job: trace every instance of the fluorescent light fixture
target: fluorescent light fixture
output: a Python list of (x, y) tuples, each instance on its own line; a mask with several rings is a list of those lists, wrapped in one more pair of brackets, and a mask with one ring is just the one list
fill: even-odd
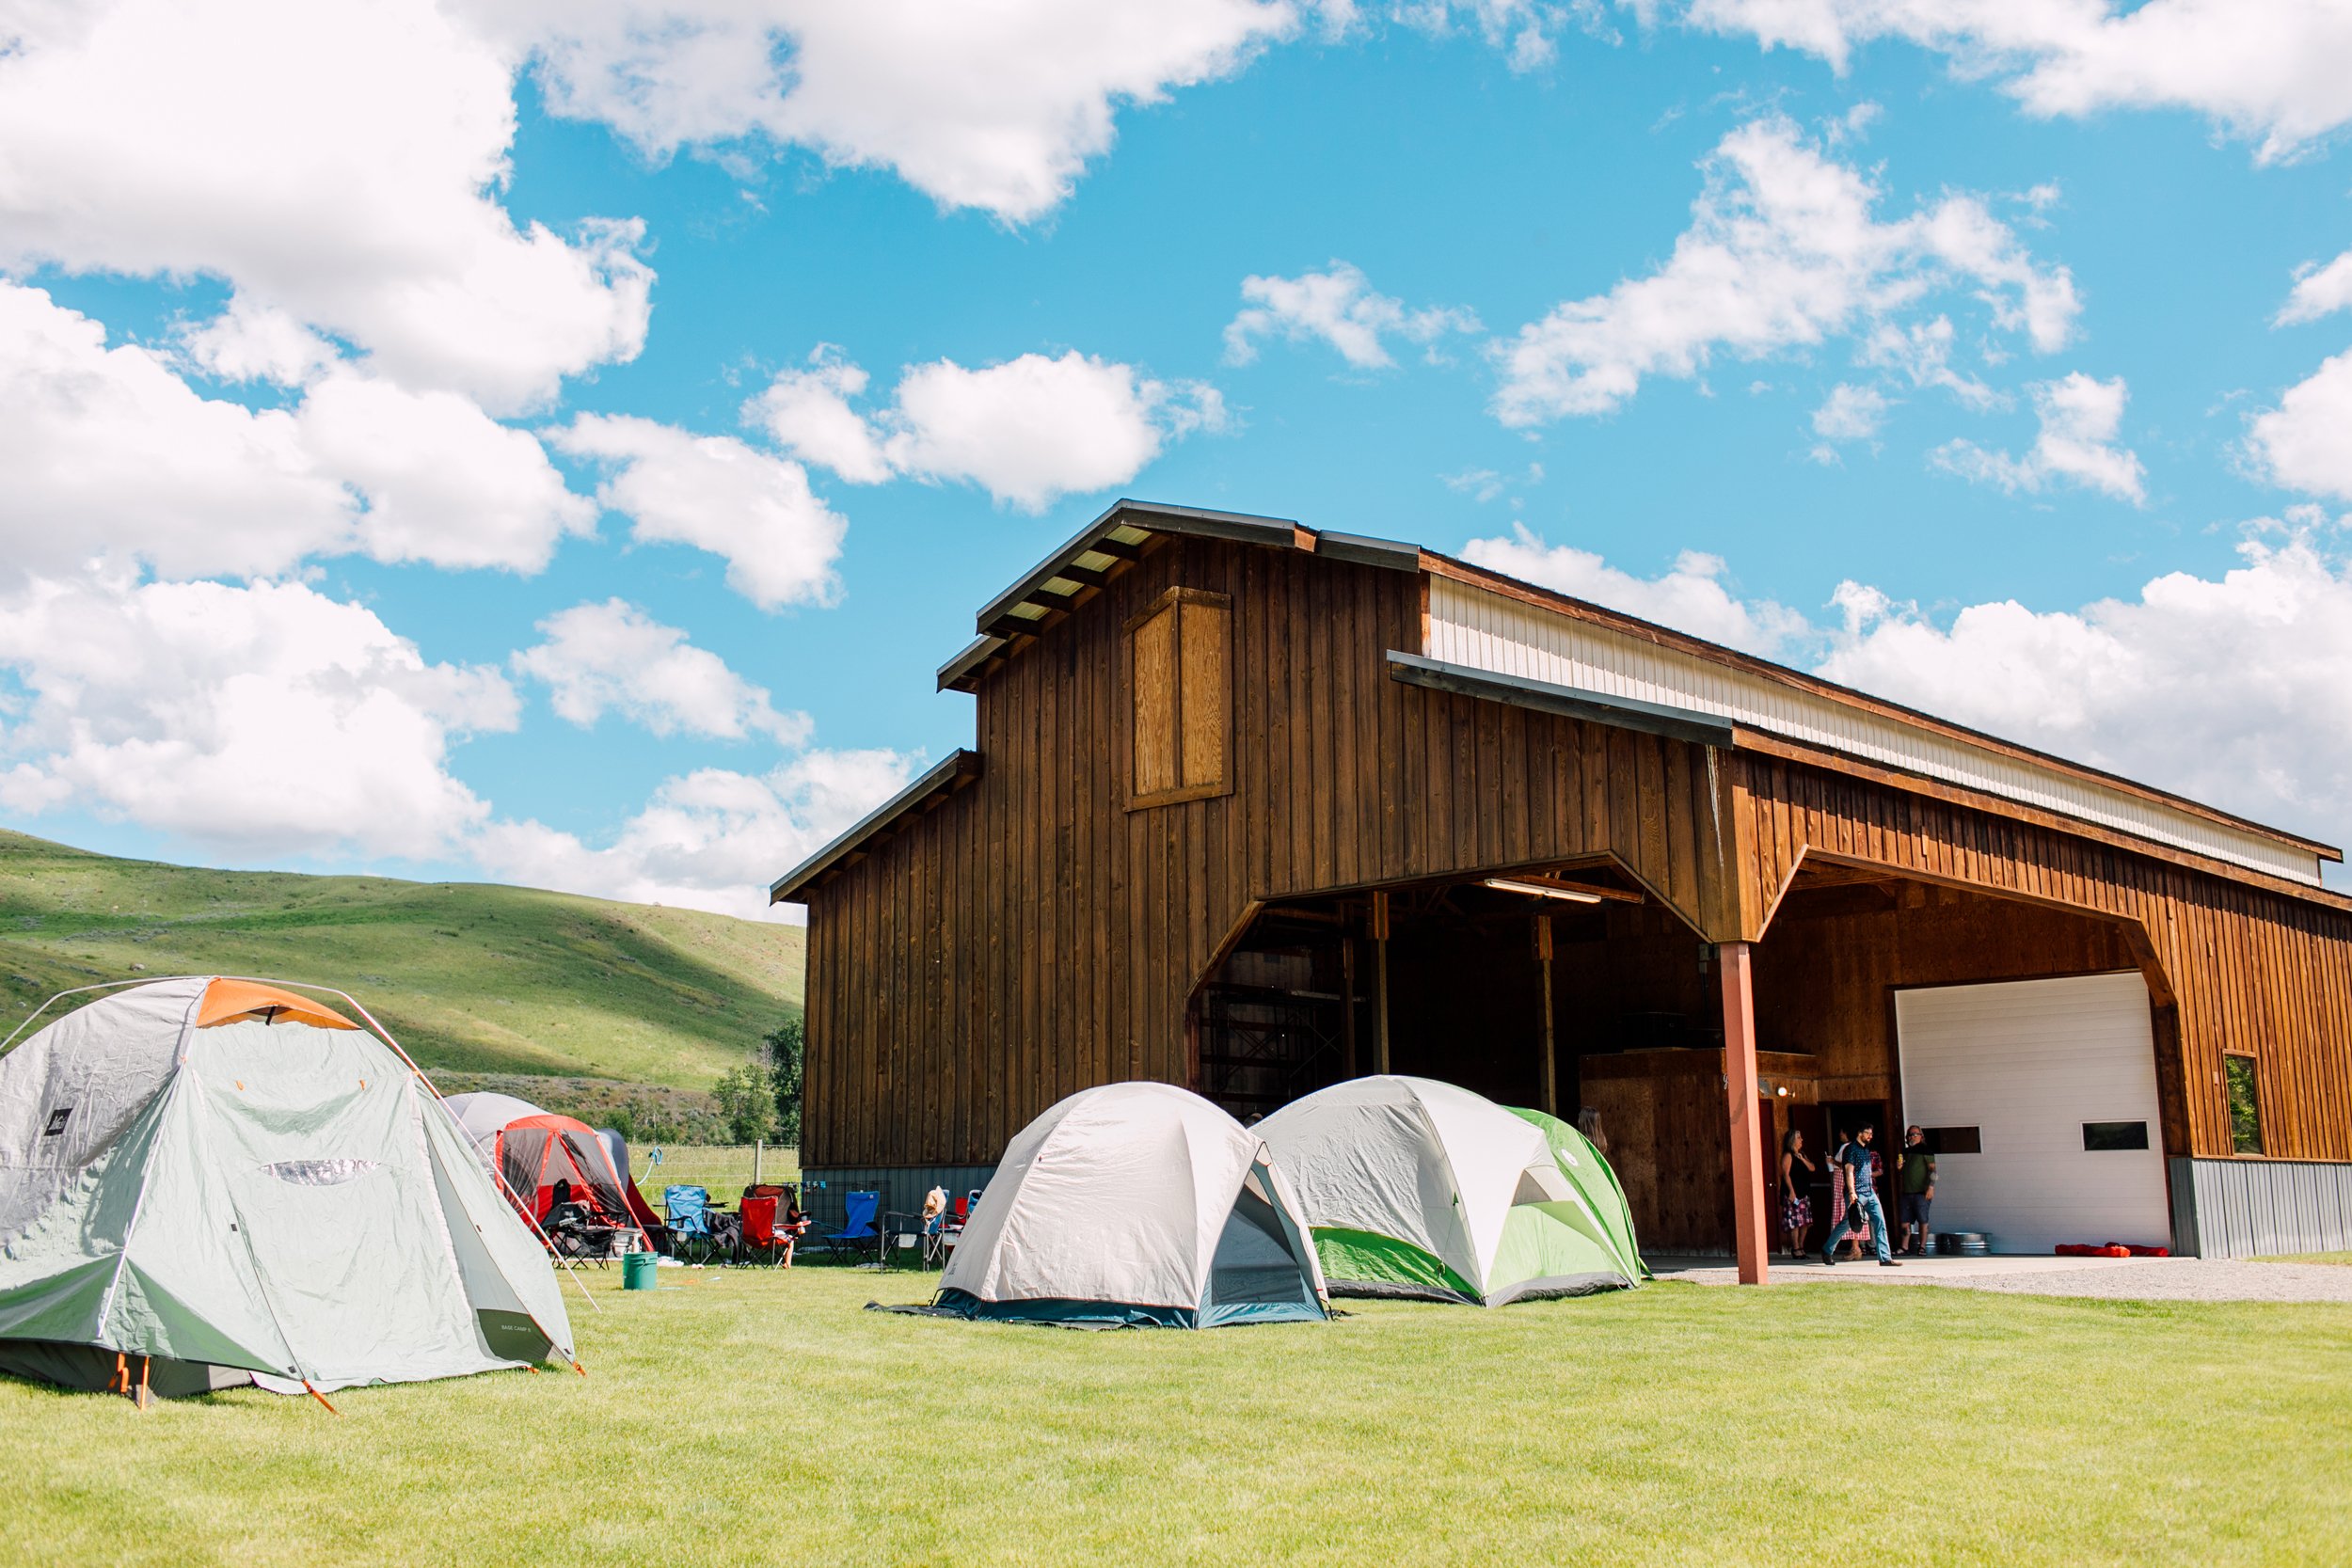
[(1599, 895), (1537, 883), (1500, 878), (1484, 879), (1483, 885), (1491, 889), (1582, 904), (1597, 904), (1603, 901)]

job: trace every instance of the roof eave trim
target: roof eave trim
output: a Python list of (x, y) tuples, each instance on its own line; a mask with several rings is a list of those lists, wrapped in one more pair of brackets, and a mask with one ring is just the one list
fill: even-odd
[(1867, 711), (1875, 711), (1923, 729), (2094, 782), (2309, 852), (2322, 861), (2343, 863), (2345, 853), (2341, 847), (2228, 812), (2205, 802), (1983, 731), (1587, 600), (1435, 551), (1423, 551), (1427, 566), (1438, 576), (1534, 600), (1571, 616), (1596, 622), (1700, 658), (1754, 673), (1783, 685)]
[(983, 636), (975, 639), (937, 671), (936, 689), (943, 691), (955, 689), (977, 668), (1007, 644), (1008, 639), (995, 636)]
[(1135, 525), (1154, 531), (1184, 533), (1258, 543), (1291, 544), (1297, 527), (1294, 520), (1146, 502), (1122, 497), (1016, 582), (982, 608), (976, 618), (976, 627), (984, 630), (1016, 605), (1030, 598), (1077, 555), (1115, 529), (1130, 515), (1141, 519)]
[(1732, 721), (1698, 710), (1680, 708), (1452, 664), (1391, 649), (1385, 654), (1391, 678), (1398, 682), (1515, 705), (1593, 722), (1727, 749), (1737, 744), (1737, 727)]
[(935, 794), (979, 776), (981, 761), (979, 752), (961, 748), (897, 793), (816, 853), (770, 885), (770, 904), (800, 901), (808, 885), (862, 847), (866, 840)]

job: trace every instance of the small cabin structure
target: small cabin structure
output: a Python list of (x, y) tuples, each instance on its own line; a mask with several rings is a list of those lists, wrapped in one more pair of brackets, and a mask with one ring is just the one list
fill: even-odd
[(976, 697), (976, 738), (771, 887), (772, 899), (807, 905), (809, 938), (803, 1165), (818, 1201), (854, 1187), (979, 1186), (1010, 1132), (1073, 1090), (1129, 1078), (1181, 1084), (1248, 1120), (1343, 1078), (1381, 1071), (1428, 1076), (1570, 1118), (1596, 1110), (1646, 1249), (1736, 1254), (1744, 1278), (1763, 1280), (1779, 1147), (1793, 1131), (1817, 1153), (1861, 1123), (1925, 1126), (1938, 1151), (1937, 1228), (1985, 1231), (1997, 1250), (2121, 1241), (2207, 1255), (2352, 1246), (2352, 901), (2321, 881), (2338, 849), (1415, 546), (1280, 520), (1121, 500), (989, 604), (938, 684)]

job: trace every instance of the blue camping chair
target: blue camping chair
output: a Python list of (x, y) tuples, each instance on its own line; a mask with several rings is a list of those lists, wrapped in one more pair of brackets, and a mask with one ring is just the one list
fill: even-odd
[(711, 1227), (707, 1188), (697, 1185), (673, 1185), (663, 1188), (663, 1208), (675, 1256), (681, 1261), (706, 1262), (717, 1248)]
[(881, 1198), (879, 1192), (852, 1192), (846, 1195), (845, 1202), (846, 1223), (843, 1228), (824, 1234), (822, 1238), (830, 1250), (849, 1249), (862, 1252), (867, 1243), (872, 1243), (879, 1262), (883, 1236), (876, 1225)]

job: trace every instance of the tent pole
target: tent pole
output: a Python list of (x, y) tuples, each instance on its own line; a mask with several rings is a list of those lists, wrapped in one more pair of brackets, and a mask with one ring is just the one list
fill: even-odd
[(1540, 1107), (1548, 1116), (1559, 1116), (1555, 1042), (1555, 1016), (1553, 984), (1553, 927), (1549, 915), (1534, 916), (1534, 953), (1539, 967), (1541, 1006)]
[(1389, 913), (1388, 894), (1376, 889), (1372, 895), (1373, 929), (1375, 951), (1374, 996), (1375, 1004), (1374, 1037), (1374, 1073), (1385, 1075), (1391, 1070), (1388, 965)]

